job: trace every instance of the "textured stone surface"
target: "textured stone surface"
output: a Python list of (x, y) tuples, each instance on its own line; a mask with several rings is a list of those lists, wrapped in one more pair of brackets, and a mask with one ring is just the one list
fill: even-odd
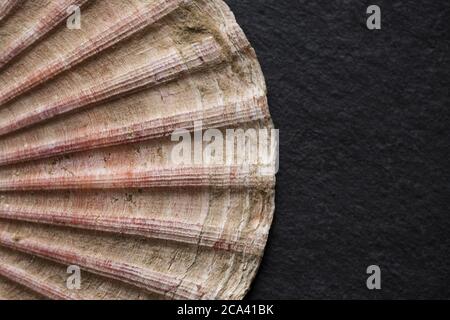
[[(259, 274), (248, 297), (252, 299), (265, 298), (450, 298), (449, 190), (448, 164), (450, 128), (449, 69), (449, 29), (450, 5), (448, 1), (323, 1), (229, 0), (229, 4), (257, 53), (267, 81), (271, 111), (276, 127), (280, 129), (280, 171), (277, 177), (276, 214), (268, 245)], [(382, 11), (382, 31), (370, 32), (365, 25), (365, 10), (369, 4), (378, 4)], [(366, 290), (366, 267), (376, 263), (382, 268), (382, 290), (377, 292)]]

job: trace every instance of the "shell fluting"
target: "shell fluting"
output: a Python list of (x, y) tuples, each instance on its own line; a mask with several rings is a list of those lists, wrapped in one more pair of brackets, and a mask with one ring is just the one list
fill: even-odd
[[(266, 95), (265, 81), (254, 51), (230, 10), (222, 0), (119, 0), (105, 1), (83, 0), (1, 0), (0, 5), (0, 299), (241, 299), (248, 291), (261, 261), (273, 217), (277, 146)], [(69, 287), (69, 267), (76, 267), (81, 271), (77, 291)], [(69, 19), (79, 19), (79, 27), (69, 28)]]

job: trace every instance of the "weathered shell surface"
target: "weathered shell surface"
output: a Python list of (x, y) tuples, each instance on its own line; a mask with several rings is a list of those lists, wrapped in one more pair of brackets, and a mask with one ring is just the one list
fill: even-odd
[[(274, 174), (261, 174), (257, 166), (247, 167), (231, 164), (174, 165), (170, 157), (174, 144), (170, 136), (174, 130), (183, 128), (193, 132), (195, 121), (202, 121), (203, 129), (212, 128), (272, 129), (264, 79), (254, 52), (229, 9), (221, 0), (122, 0), (100, 1), (78, 0), (0, 0), (0, 299), (231, 299), (242, 298), (248, 290), (257, 270), (264, 250), (274, 211)], [(77, 265), (82, 269), (81, 290), (71, 290), (66, 287), (67, 265)], [(81, 6), (81, 29), (66, 28), (70, 5)], [(250, 138), (249, 144), (258, 143)]]

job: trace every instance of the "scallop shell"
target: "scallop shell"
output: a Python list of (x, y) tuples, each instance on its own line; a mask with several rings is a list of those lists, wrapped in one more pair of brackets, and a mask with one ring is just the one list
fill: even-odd
[[(260, 264), (274, 212), (275, 159), (245, 165), (233, 161), (174, 163), (173, 153), (177, 144), (172, 135), (179, 130), (201, 140), (191, 148), (203, 151), (209, 144), (201, 139), (208, 130), (226, 136), (230, 130), (270, 132), (273, 127), (268, 109), (264, 79), (254, 51), (226, 4), (219, 0), (122, 0), (100, 1), (74, 0), (35, 0), (21, 1), (1, 0), (0, 8), (0, 299), (240, 299), (246, 294)], [(273, 155), (277, 152), (270, 136), (245, 135), (244, 146), (232, 139), (231, 148), (268, 146)], [(69, 266), (79, 267), (81, 271), (80, 289), (68, 286)], [(81, 29), (69, 28), (66, 22), (75, 13), (73, 5), (81, 9)], [(252, 156), (246, 151), (244, 158)]]

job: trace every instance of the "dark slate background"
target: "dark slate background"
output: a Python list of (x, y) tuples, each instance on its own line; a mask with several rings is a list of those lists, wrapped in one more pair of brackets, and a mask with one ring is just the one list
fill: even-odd
[[(227, 0), (256, 50), (267, 80), (271, 111), (276, 127), (280, 129), (280, 170), (277, 177), (276, 215), (261, 269), (247, 298), (251, 299), (442, 298), (450, 298), (450, 208), (449, 151), (450, 131), (449, 66), (450, 2), (446, 0), (415, 1), (297, 0)], [(382, 291), (369, 291), (366, 287), (366, 267), (372, 264), (380, 265), (382, 272)], [(371, 4), (380, 5), (382, 12), (382, 30), (370, 31), (366, 28), (366, 7)]]

